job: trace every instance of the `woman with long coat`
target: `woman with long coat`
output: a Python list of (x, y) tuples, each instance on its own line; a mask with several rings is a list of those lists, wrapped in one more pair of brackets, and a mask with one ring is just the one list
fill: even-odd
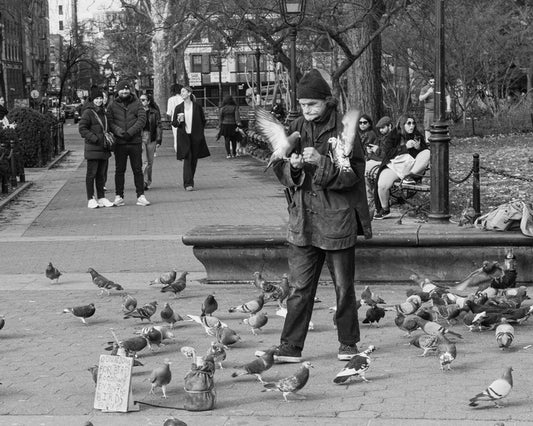
[(184, 161), (183, 168), (183, 186), (188, 191), (194, 191), (194, 178), (197, 166), (198, 159), (210, 156), (210, 153), (206, 141), (204, 132), (206, 121), (205, 115), (202, 106), (192, 99), (192, 89), (189, 87), (182, 87), (180, 94), (184, 101), (175, 108), (172, 120), (172, 126), (177, 128), (177, 140), (176, 159)]
[[(107, 129), (107, 123), (103, 103), (104, 102), (102, 90), (95, 87), (91, 90), (90, 99), (82, 114), (79, 124), (79, 133), (85, 139), (84, 156), (87, 161), (86, 184), (86, 189), (88, 204), (88, 208), (94, 209), (100, 207), (112, 207), (113, 203), (106, 198), (104, 188), (108, 165), (108, 159), (112, 154), (104, 148), (104, 133)], [(94, 197), (95, 187), (96, 185), (96, 198)]]

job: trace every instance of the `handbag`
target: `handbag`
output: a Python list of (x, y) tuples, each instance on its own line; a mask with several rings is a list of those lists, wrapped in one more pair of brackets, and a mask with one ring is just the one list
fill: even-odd
[(415, 163), (415, 159), (409, 154), (401, 154), (391, 159), (387, 166), (393, 171), (402, 179), (409, 174), (412, 168)]
[(104, 114), (105, 123), (105, 127), (103, 124), (97, 113), (93, 110), (91, 111), (94, 113), (97, 120), (101, 127), (102, 127), (104, 136), (104, 149), (107, 151), (113, 152), (115, 148), (116, 143), (114, 135), (107, 130), (107, 118)]
[(495, 231), (508, 231), (519, 227), (522, 233), (527, 236), (533, 236), (533, 214), (531, 206), (522, 201), (518, 200), (502, 204), (485, 214), (477, 218), (474, 223), (475, 227), (479, 229)]

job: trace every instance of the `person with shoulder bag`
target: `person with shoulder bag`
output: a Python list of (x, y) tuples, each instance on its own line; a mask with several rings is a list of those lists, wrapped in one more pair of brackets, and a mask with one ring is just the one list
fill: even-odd
[(146, 112), (147, 119), (142, 133), (143, 155), (144, 158), (143, 163), (144, 187), (145, 190), (149, 190), (152, 183), (152, 174), (154, 159), (157, 147), (161, 145), (162, 141), (162, 131), (161, 116), (159, 108), (150, 95), (146, 94), (141, 94), (139, 98)]
[[(103, 106), (103, 94), (101, 89), (95, 87), (91, 89), (89, 101), (82, 114), (79, 124), (79, 133), (85, 139), (84, 153), (84, 157), (87, 161), (86, 184), (86, 189), (88, 204), (88, 208), (93, 209), (100, 207), (112, 207), (113, 203), (106, 198), (104, 188), (108, 164), (108, 160), (111, 155), (111, 151), (105, 147), (105, 134), (107, 130), (107, 121)], [(96, 199), (94, 195), (96, 185)]]

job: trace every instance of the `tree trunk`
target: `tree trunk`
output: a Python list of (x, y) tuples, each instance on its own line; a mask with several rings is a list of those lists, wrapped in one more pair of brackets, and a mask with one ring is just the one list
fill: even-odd
[(170, 9), (169, 0), (154, 0), (152, 3), (152, 16), (154, 28), (154, 34), (152, 40), (152, 54), (154, 78), (154, 99), (164, 113), (166, 111), (167, 101), (170, 95), (170, 87), (172, 83), (171, 67), (172, 59), (172, 49), (168, 26), (168, 21), (170, 17)]
[[(353, 100), (355, 106), (359, 108), (361, 112), (370, 115), (376, 122), (383, 114), (383, 98), (381, 80), (381, 38), (379, 35), (353, 64), (346, 74), (348, 79), (347, 90), (347, 98)], [(356, 11), (356, 13), (366, 13), (366, 16), (361, 26), (354, 29), (350, 35), (352, 46), (354, 52), (367, 43), (371, 36), (378, 28), (379, 13), (381, 0), (366, 0), (366, 7), (362, 10)], [(371, 7), (372, 12), (368, 13)]]

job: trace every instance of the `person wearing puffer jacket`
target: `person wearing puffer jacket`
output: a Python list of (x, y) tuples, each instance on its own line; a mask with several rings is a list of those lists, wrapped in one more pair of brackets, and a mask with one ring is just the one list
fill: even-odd
[(120, 80), (115, 89), (118, 95), (108, 108), (107, 115), (111, 132), (115, 135), (116, 140), (115, 153), (115, 186), (116, 196), (114, 202), (114, 206), (122, 206), (125, 204), (124, 197), (124, 184), (126, 167), (128, 158), (133, 172), (137, 199), (136, 205), (145, 206), (151, 205), (144, 195), (144, 179), (142, 167), (142, 131), (145, 125), (146, 119), (146, 113), (141, 103), (131, 91), (131, 86), (129, 82), (125, 80)]
[[(104, 134), (105, 130), (102, 126), (106, 127), (106, 119), (103, 104), (103, 94), (101, 89), (94, 87), (90, 93), (90, 101), (86, 103), (84, 110), (79, 123), (79, 133), (85, 139), (84, 157), (87, 161), (86, 184), (86, 189), (88, 204), (88, 208), (93, 209), (100, 207), (112, 207), (113, 203), (106, 198), (104, 187), (106, 178), (108, 162), (111, 153), (104, 148)], [(96, 185), (96, 200), (94, 195)]]

